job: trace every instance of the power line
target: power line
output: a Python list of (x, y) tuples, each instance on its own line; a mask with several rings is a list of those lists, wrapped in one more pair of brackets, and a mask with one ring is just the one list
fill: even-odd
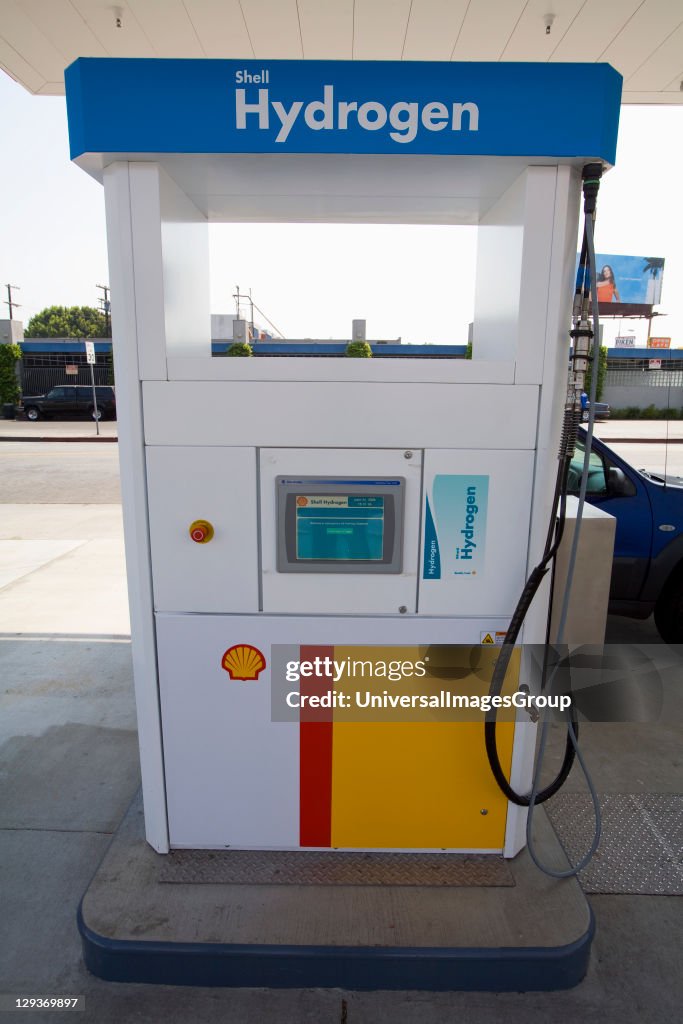
[(266, 315), (255, 302), (252, 301), (254, 307), (274, 330), (284, 339), (286, 336)]
[(285, 339), (286, 335), (272, 322), (258, 305), (253, 301), (250, 288), (248, 297), (241, 292), (238, 284), (235, 292), (232, 297), (236, 300), (236, 310), (238, 318), (240, 317), (240, 300), (245, 299), (250, 303), (251, 311), (250, 326), (252, 338), (254, 334), (254, 321), (253, 312), (255, 308), (260, 314), (281, 338)]

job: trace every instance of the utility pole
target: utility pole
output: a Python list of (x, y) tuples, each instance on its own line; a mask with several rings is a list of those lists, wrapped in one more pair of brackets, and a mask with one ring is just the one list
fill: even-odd
[(110, 289), (109, 286), (97, 284), (96, 287), (102, 290), (103, 296), (98, 299), (101, 308), (105, 315), (106, 327), (106, 337), (111, 337), (110, 303), (109, 298)]
[(236, 284), (236, 291), (232, 296), (237, 307), (238, 319), (241, 315), (240, 304), (243, 297), (249, 304), (251, 308), (251, 315), (249, 323), (249, 332), (250, 340), (254, 341), (256, 330), (254, 326), (254, 306), (257, 310), (258, 308), (252, 297), (251, 288), (249, 290), (249, 295), (245, 295), (240, 290), (240, 286)]
[(241, 294), (239, 285), (236, 285), (236, 292), (232, 295), (236, 302), (236, 314), (238, 319), (241, 319), (241, 301), (243, 297), (250, 303), (251, 311), (251, 317), (249, 323), (249, 340), (253, 340), (254, 336), (254, 303), (251, 294), (251, 289), (249, 289), (249, 296), (243, 296), (242, 292)]
[(236, 305), (237, 317), (240, 318), (240, 302), (243, 297), (250, 303), (251, 311), (251, 318), (249, 324), (251, 337), (253, 341), (255, 335), (254, 316), (254, 310), (258, 311), (261, 316), (275, 330), (276, 334), (279, 334), (284, 340), (285, 336), (273, 323), (266, 315), (260, 307), (254, 302), (250, 287), (248, 297), (241, 292), (238, 284), (233, 297), (236, 301)]
[(254, 305), (250, 287), (249, 292), (249, 299), (251, 310), (250, 326), (250, 330), (251, 340), (254, 341)]
[(9, 317), (10, 321), (13, 320), (13, 308), (20, 308), (20, 304), (13, 301), (12, 294), (12, 289), (20, 290), (19, 286), (8, 284), (6, 286), (7, 290), (8, 298), (5, 303), (9, 308)]

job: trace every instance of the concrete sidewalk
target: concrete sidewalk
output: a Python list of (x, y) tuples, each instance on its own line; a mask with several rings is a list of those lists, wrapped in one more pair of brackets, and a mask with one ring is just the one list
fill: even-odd
[(683, 439), (683, 420), (624, 420), (611, 419), (604, 421), (596, 421), (594, 429), (595, 434), (609, 444), (611, 438), (627, 438), (640, 441), (651, 441), (656, 440), (662, 442), (666, 439), (680, 443)]
[(91, 441), (115, 441), (118, 435), (117, 422), (110, 420), (100, 420), (98, 436), (95, 422), (89, 419), (69, 420), (49, 420), (41, 419), (33, 423), (23, 418), (12, 420), (0, 419), (0, 441), (22, 440), (27, 441), (74, 440)]
[[(102, 983), (83, 967), (75, 918), (77, 905), (139, 785), (119, 506), (115, 504), (0, 504), (0, 543), (26, 545), (24, 561), (12, 553), (0, 583), (0, 767), (3, 783), (0, 804), (0, 848), (3, 939), (0, 949), (0, 993), (16, 995), (85, 995), (86, 1011), (78, 1020), (96, 1023), (229, 1021), (233, 1024), (436, 1024), (461, 1020), (476, 1024), (504, 1021), (508, 1024), (618, 1024), (678, 1024), (683, 995), (679, 960), (683, 933), (682, 898), (659, 896), (590, 896), (598, 927), (586, 982), (568, 992), (523, 994), (374, 992), (323, 990), (204, 989)], [(665, 681), (673, 710), (665, 726), (594, 726), (586, 730), (584, 748), (599, 789), (629, 792), (682, 791), (681, 734), (682, 672), (672, 671)], [(615, 641), (655, 643), (650, 625), (612, 621)], [(31, 1021), (57, 1021), (61, 1015), (35, 1011)], [(87, 481), (73, 480), (72, 491), (87, 487)], [(580, 788), (580, 778), (572, 775), (571, 789)]]
[(119, 505), (35, 505), (3, 504), (0, 525), (0, 620), (3, 634), (88, 635), (130, 634), (124, 561), (121, 510)]

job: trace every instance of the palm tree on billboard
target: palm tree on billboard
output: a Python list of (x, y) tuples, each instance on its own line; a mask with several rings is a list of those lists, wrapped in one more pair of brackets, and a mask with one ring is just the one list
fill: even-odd
[(665, 260), (662, 258), (656, 258), (651, 257), (643, 259), (645, 264), (642, 270), (643, 273), (649, 273), (649, 278), (647, 284), (646, 303), (651, 305), (658, 304), (661, 299), (661, 289), (663, 269)]

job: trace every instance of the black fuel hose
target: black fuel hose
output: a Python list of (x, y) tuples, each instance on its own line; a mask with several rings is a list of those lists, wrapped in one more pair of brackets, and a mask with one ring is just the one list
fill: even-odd
[[(489, 692), (492, 698), (501, 694), (514, 648), (528, 610), (545, 576), (553, 563), (563, 536), (566, 516), (566, 486), (570, 463), (570, 456), (563, 456), (558, 469), (549, 528), (544, 551), (540, 562), (531, 572), (518, 601), (493, 671)], [(530, 795), (517, 793), (511, 786), (502, 768), (497, 747), (497, 709), (493, 707), (487, 713), (484, 727), (485, 745), (490, 768), (499, 787), (508, 800), (520, 806), (529, 807)], [(535, 804), (541, 803), (549, 799), (561, 788), (571, 771), (576, 756), (573, 742), (568, 732), (563, 762), (555, 779), (535, 796)], [(550, 620), (552, 609), (549, 605), (546, 629), (546, 642), (543, 672), (543, 680), (546, 676), (549, 645)], [(574, 733), (578, 734), (578, 722), (573, 718)]]

